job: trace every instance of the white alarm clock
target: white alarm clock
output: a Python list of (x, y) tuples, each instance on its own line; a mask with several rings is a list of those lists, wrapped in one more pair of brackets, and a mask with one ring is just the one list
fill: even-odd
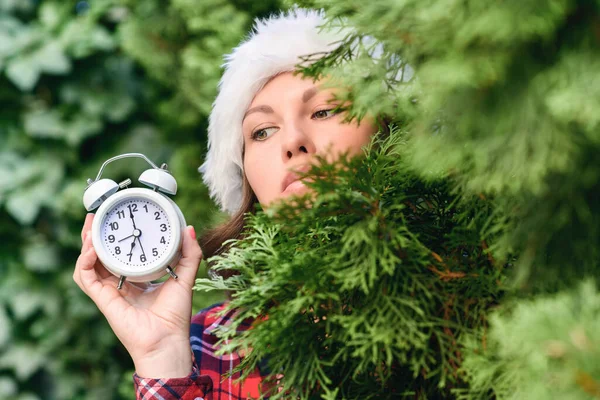
[[(92, 243), (100, 261), (108, 271), (120, 278), (118, 288), (119, 290), (126, 279), (133, 282), (146, 282), (158, 279), (168, 273), (176, 279), (174, 269), (181, 256), (182, 235), (186, 225), (185, 219), (179, 207), (165, 194), (176, 195), (177, 183), (164, 164), (159, 168), (141, 153), (127, 153), (109, 159), (103, 163), (95, 180), (88, 179), (88, 184), (83, 196), (83, 202), (87, 211), (97, 210), (91, 227)], [(151, 188), (128, 188), (132, 181), (128, 179), (118, 184), (110, 179), (100, 179), (105, 166), (116, 160), (131, 157), (143, 158), (153, 167), (140, 174), (139, 182)]]

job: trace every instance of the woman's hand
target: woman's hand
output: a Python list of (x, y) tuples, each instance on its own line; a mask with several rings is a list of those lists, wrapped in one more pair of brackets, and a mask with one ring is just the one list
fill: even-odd
[(195, 236), (194, 228), (188, 225), (183, 236), (182, 256), (176, 268), (178, 279), (170, 279), (158, 284), (142, 284), (127, 282), (117, 291), (118, 278), (107, 271), (99, 261), (93, 247), (90, 232), (94, 214), (89, 213), (86, 218), (82, 231), (82, 250), (76, 264), (73, 279), (78, 285), (95, 303), (106, 318), (114, 332), (130, 354), (134, 362), (137, 374), (143, 377), (160, 378), (173, 378), (186, 376), (191, 372), (192, 354), (189, 340), (192, 300), (192, 289), (202, 256), (202, 252)]

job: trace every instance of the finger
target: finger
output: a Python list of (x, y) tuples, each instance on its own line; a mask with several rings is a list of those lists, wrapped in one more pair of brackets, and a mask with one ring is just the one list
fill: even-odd
[[(81, 262), (79, 270), (79, 276), (81, 284), (88, 295), (95, 301), (94, 294), (103, 288), (102, 279), (109, 278), (112, 276), (98, 261), (97, 255), (93, 246), (90, 246), (86, 252), (81, 255)], [(86, 239), (91, 241), (91, 238)], [(115, 281), (116, 283), (116, 276)]]
[[(94, 266), (95, 269), (100, 279), (104, 279), (114, 275), (111, 273), (97, 260)], [(93, 243), (92, 236), (88, 235), (83, 245), (82, 252), (82, 254), (86, 252), (91, 248), (93, 248)]]
[[(88, 246), (87, 251), (81, 253), (77, 260), (74, 273), (73, 278), (80, 288), (89, 295), (88, 291), (88, 287), (99, 279), (99, 277), (95, 271), (94, 265), (97, 261), (97, 257), (93, 248)], [(85, 284), (84, 281), (84, 275), (85, 277)]]
[[(94, 251), (95, 259), (91, 266), (97, 274), (98, 279), (105, 279), (113, 275), (98, 261), (96, 253)], [(86, 260), (88, 258), (84, 257), (89, 250), (93, 248), (93, 244), (91, 235), (87, 235), (82, 247), (80, 259)], [(74, 273), (74, 281), (78, 282), (81, 273), (77, 268), (78, 265), (76, 263), (76, 269)]]
[(83, 264), (89, 262), (88, 257), (86, 257), (86, 254), (92, 246), (92, 239), (90, 235), (84, 235), (84, 239), (81, 252), (76, 262), (73, 277), (74, 281), (83, 289), (81, 285), (80, 275), (81, 269)]
[(81, 252), (82, 254), (87, 252), (93, 245), (92, 235), (90, 234), (85, 234), (84, 242), (83, 243)]
[[(88, 286), (93, 285), (96, 280), (104, 286), (109, 281), (115, 288), (118, 284), (119, 279), (108, 271), (106, 268), (97, 261), (92, 264), (96, 275), (95, 280), (91, 281), (88, 279), (84, 285), (81, 280), (81, 276), (82, 270), (86, 270), (91, 269), (88, 264), (93, 262), (93, 256), (90, 260), (91, 253), (86, 253), (81, 254), (78, 260), (73, 276), (73, 278), (76, 283), (88, 296), (92, 297), (88, 290)], [(150, 285), (143, 283), (134, 283), (126, 281), (121, 290), (123, 298), (132, 295), (138, 295), (150, 289)]]
[(199, 265), (202, 258), (202, 251), (197, 240), (194, 228), (190, 224), (184, 231), (182, 249), (182, 256), (177, 266), (176, 271), (179, 280), (187, 285), (191, 288), (194, 284)]
[[(97, 256), (93, 247), (90, 247), (87, 252), (81, 255), (78, 263), (79, 279), (79, 285), (81, 288), (97, 306), (102, 313), (110, 320), (109, 315), (113, 314), (113, 310), (123, 310), (129, 305), (123, 296), (127, 295), (131, 290), (135, 290), (141, 293), (143, 290), (129, 285), (122, 291), (117, 290), (118, 278), (109, 273), (97, 260)], [(105, 271), (109, 275), (105, 278), (100, 277), (101, 271)]]
[(85, 240), (85, 237), (87, 233), (91, 230), (92, 222), (94, 217), (94, 213), (88, 213), (86, 216), (84, 224), (81, 233), (82, 244)]

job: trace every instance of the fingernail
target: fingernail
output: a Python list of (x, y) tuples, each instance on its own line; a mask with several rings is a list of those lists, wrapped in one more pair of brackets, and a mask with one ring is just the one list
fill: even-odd
[(196, 239), (196, 235), (195, 230), (193, 226), (189, 225), (188, 227), (189, 229), (189, 233), (191, 238), (195, 240)]

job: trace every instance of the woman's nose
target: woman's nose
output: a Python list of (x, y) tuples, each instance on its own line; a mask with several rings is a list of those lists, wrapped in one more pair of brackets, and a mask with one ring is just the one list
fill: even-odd
[(282, 142), (282, 158), (285, 163), (293, 158), (297, 158), (303, 155), (306, 156), (310, 156), (316, 152), (316, 148), (315, 144), (311, 138), (309, 133), (300, 127), (294, 126), (284, 130)]

